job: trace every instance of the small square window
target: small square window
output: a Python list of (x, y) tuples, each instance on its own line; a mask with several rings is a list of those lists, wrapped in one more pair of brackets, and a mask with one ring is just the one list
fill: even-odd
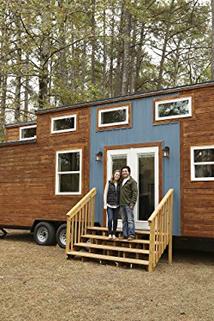
[(76, 115), (70, 115), (68, 116), (64, 116), (60, 117), (52, 118), (51, 123), (51, 133), (58, 133), (74, 131), (76, 130)]
[(30, 126), (20, 127), (19, 132), (20, 140), (28, 140), (35, 139), (36, 137), (36, 125), (34, 125)]
[(214, 179), (214, 146), (204, 146), (202, 147), (191, 147), (191, 180), (194, 181), (213, 181)]

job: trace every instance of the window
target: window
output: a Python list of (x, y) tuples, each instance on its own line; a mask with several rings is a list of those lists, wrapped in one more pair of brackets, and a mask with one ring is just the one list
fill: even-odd
[(120, 127), (125, 125), (125, 127), (129, 126), (130, 114), (130, 105), (123, 105), (125, 106), (106, 108), (98, 109), (98, 128), (115, 127)]
[(20, 141), (21, 140), (26, 140), (35, 139), (36, 137), (36, 125), (32, 125), (30, 126), (20, 127), (19, 132)]
[(51, 123), (51, 133), (57, 133), (66, 132), (75, 131), (76, 129), (76, 115), (70, 115), (68, 116), (64, 116), (60, 117), (52, 118)]
[(155, 121), (156, 121), (180, 118), (188, 117), (192, 116), (192, 98), (190, 97), (185, 97), (181, 98), (169, 100), (157, 101), (155, 103)]
[(82, 150), (73, 150), (69, 151), (62, 151), (56, 153), (56, 194), (69, 195), (77, 195), (81, 194), (81, 180), (82, 158)]
[(191, 180), (194, 181), (213, 181), (214, 179), (214, 145), (210, 146), (196, 147), (191, 147)]

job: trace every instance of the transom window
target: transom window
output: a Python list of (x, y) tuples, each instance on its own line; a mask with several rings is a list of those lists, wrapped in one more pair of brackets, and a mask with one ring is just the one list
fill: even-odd
[(190, 97), (184, 97), (182, 98), (173, 99), (169, 100), (170, 99), (155, 102), (155, 121), (165, 120), (168, 119), (172, 119), (188, 117), (192, 116), (192, 98)]
[(81, 194), (81, 182), (82, 160), (82, 150), (72, 150), (70, 151), (61, 151), (56, 153), (56, 194), (73, 195)]
[(99, 109), (98, 112), (98, 128), (103, 128), (108, 127), (125, 125), (129, 125), (130, 113), (130, 106), (128, 105), (123, 105), (125, 106), (107, 108)]
[(68, 116), (64, 116), (52, 118), (51, 123), (51, 132), (53, 133), (57, 133), (66, 132), (75, 131), (76, 129), (76, 115), (70, 115)]
[(20, 141), (21, 140), (26, 140), (35, 139), (36, 137), (36, 125), (32, 125), (30, 126), (20, 127), (19, 132)]
[(196, 181), (213, 181), (214, 179), (214, 145), (211, 146), (191, 147), (191, 180)]

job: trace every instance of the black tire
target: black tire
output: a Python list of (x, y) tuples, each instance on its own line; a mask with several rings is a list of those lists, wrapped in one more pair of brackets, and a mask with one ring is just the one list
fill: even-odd
[(66, 224), (64, 223), (65, 224), (61, 224), (58, 228), (56, 234), (56, 239), (57, 243), (61, 248), (65, 248), (66, 246)]
[(52, 245), (56, 244), (56, 240), (55, 229), (54, 225), (48, 222), (40, 222), (35, 226), (34, 233), (34, 238), (35, 242), (39, 245), (47, 246), (48, 245)]

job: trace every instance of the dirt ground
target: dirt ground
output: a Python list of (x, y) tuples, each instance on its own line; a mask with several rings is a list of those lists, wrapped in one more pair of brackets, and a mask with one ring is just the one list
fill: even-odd
[(67, 260), (63, 250), (58, 247), (42, 247), (35, 244), (30, 233), (22, 232), (13, 232), (5, 239), (0, 239), (0, 321), (78, 321), (82, 320), (87, 321), (163, 321), (214, 321), (214, 262), (212, 254), (181, 252), (174, 254), (174, 261), (172, 266), (168, 266), (166, 258), (162, 259), (154, 273), (149, 273), (142, 269), (136, 269), (120, 268), (112, 265), (103, 265), (96, 263)]

